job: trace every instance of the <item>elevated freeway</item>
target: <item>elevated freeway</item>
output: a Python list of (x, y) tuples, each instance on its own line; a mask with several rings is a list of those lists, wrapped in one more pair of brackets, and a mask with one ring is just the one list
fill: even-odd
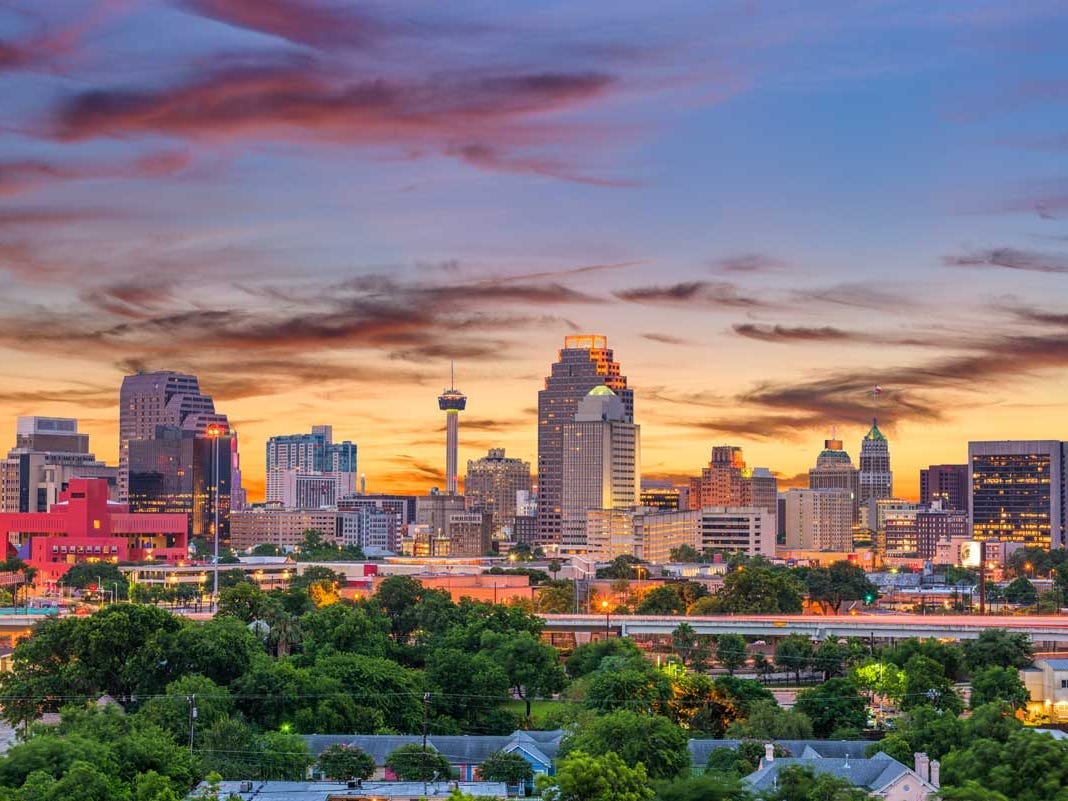
[(816, 640), (849, 637), (873, 638), (881, 640), (914, 637), (960, 640), (977, 638), (983, 629), (1000, 628), (1028, 633), (1035, 642), (1068, 643), (1068, 616), (1000, 616), (867, 614), (828, 616), (803, 615), (717, 616), (660, 616), (585, 614), (545, 614), (546, 631), (550, 633), (569, 633), (584, 635), (608, 631), (621, 636), (652, 634), (668, 635), (683, 622), (690, 625), (698, 635), (733, 633), (762, 638), (801, 634)]

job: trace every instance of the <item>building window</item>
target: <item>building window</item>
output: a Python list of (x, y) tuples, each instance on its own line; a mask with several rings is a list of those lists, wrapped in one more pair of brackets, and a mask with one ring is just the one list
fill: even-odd
[(1064, 689), (1068, 689), (1068, 679), (1062, 679), (1061, 682), (1061, 688)]

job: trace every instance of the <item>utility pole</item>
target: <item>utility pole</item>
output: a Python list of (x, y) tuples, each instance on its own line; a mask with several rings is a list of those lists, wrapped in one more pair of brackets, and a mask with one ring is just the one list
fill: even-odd
[(423, 731), (422, 742), (421, 771), (423, 782), (423, 797), (427, 798), (427, 767), (426, 763), (427, 755), (428, 713), (428, 705), (430, 698), (430, 692), (424, 692), (423, 697)]
[(980, 584), (979, 588), (980, 594), (980, 615), (985, 617), (986, 611), (986, 540), (980, 542), (980, 563), (979, 567), (980, 573)]
[(190, 717), (189, 740), (189, 749), (191, 756), (194, 748), (194, 732), (195, 722), (197, 718), (197, 709), (195, 699), (195, 694), (188, 696), (190, 706)]

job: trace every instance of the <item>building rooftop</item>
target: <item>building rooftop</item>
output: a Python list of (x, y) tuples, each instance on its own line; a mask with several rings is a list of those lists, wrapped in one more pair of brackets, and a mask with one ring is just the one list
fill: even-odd
[[(235, 798), (244, 801), (269, 798), (282, 799), (289, 801), (338, 801), (393, 798), (397, 799), (447, 797), (453, 789), (478, 797), (503, 798), (507, 796), (507, 784), (500, 782), (386, 782), (372, 781), (354, 782), (357, 786), (351, 788), (347, 782), (319, 781), (285, 781), (234, 780), (221, 782), (219, 786), (219, 798)], [(203, 781), (187, 798), (198, 798), (200, 793), (209, 785)]]
[(865, 435), (864, 440), (869, 441), (887, 441), (887, 439), (878, 428), (877, 421), (874, 417), (872, 421), (872, 426), (868, 433)]
[[(903, 776), (912, 773), (909, 768), (880, 751), (871, 758), (828, 758), (816, 756), (797, 758), (776, 758), (745, 778), (745, 782), (757, 791), (772, 790), (778, 787), (778, 775), (786, 767), (795, 765), (809, 768), (817, 774), (830, 774), (846, 780), (855, 787), (876, 793)], [(917, 775), (916, 781), (933, 789)]]

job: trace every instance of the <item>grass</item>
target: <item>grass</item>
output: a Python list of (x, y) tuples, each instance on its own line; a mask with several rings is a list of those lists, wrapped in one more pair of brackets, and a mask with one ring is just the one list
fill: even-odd
[[(538, 723), (545, 715), (558, 709), (559, 701), (551, 700), (535, 700), (531, 702), (531, 716), (536, 728)], [(505, 704), (505, 708), (521, 718), (525, 716), (526, 712), (526, 705), (524, 701), (514, 700)]]

